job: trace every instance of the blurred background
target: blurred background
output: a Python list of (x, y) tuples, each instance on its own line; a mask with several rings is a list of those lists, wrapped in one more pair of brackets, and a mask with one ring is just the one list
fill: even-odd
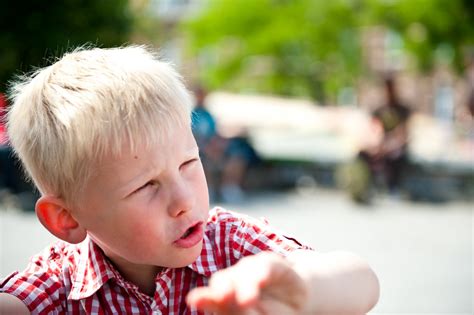
[[(195, 97), (194, 132), (200, 147), (208, 181), (212, 205), (220, 205), (255, 216), (265, 216), (274, 225), (322, 251), (343, 249), (356, 252), (371, 263), (381, 280), (381, 299), (371, 314), (473, 314), (473, 299), (474, 103), (474, 2), (469, 0), (293, 0), (128, 0), (90, 0), (12, 1), (0, 0), (0, 114), (9, 108), (8, 89), (13, 78), (50, 64), (58, 57), (80, 45), (107, 47), (131, 44), (146, 44), (159, 51), (162, 58), (175, 64)], [(34, 204), (38, 194), (22, 174), (21, 169), (12, 155), (4, 124), (0, 125), (0, 279), (24, 266), (30, 257), (53, 239), (34, 218)]]

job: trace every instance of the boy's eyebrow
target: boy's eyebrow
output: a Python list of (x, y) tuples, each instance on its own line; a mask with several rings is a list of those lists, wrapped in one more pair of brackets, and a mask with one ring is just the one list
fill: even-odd
[(198, 146), (196, 145), (193, 146), (193, 147), (186, 152), (186, 156), (191, 156), (198, 155), (199, 157), (199, 151), (200, 151)]

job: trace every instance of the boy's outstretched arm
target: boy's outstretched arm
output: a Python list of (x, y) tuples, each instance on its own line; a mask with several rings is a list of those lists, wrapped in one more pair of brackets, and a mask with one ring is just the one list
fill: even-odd
[(352, 253), (340, 251), (323, 254), (311, 251), (306, 251), (298, 250), (289, 255), (289, 259), (297, 273), (304, 279), (308, 286), (309, 295), (305, 309), (307, 314), (365, 314), (375, 306), (379, 298), (379, 282), (377, 277), (374, 272), (366, 262)]
[(353, 315), (365, 314), (376, 304), (379, 294), (379, 286), (378, 279), (368, 265), (355, 255), (343, 252), (337, 252), (325, 254), (319, 254), (315, 252), (299, 250), (293, 253), (286, 259), (272, 253), (262, 253), (244, 258), (234, 266), (216, 273), (212, 277), (208, 287), (194, 289), (188, 296), (187, 302), (202, 310), (213, 311), (219, 314), (283, 314), (288, 315), (305, 314), (336, 314)]
[(21, 300), (14, 296), (9, 294), (4, 293), (0, 293), (0, 314), (7, 315), (31, 314), (26, 306)]

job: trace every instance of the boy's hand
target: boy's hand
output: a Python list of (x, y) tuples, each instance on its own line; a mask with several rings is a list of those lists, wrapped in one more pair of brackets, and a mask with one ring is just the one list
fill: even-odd
[(208, 287), (202, 287), (192, 290), (187, 297), (187, 303), (203, 311), (210, 311), (225, 315), (236, 314), (283, 314), (287, 315), (298, 314), (302, 311), (305, 305), (308, 290), (303, 280), (293, 269), (287, 260), (273, 253), (265, 252), (256, 255), (245, 257), (234, 266), (218, 272), (212, 276)]

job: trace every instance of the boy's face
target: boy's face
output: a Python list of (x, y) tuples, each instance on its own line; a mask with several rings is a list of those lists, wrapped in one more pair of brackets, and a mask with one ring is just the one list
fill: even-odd
[(183, 267), (193, 262), (201, 252), (203, 233), (208, 216), (209, 204), (207, 186), (197, 146), (190, 127), (174, 130), (168, 140), (147, 150), (142, 146), (138, 146), (136, 153), (126, 152), (117, 158), (103, 160), (94, 172), (94, 176), (88, 183), (79, 201), (80, 209), (74, 212), (74, 216), (81, 226), (87, 230), (89, 235), (103, 250), (108, 257), (120, 267), (126, 268), (135, 265), (150, 265), (164, 267)]

